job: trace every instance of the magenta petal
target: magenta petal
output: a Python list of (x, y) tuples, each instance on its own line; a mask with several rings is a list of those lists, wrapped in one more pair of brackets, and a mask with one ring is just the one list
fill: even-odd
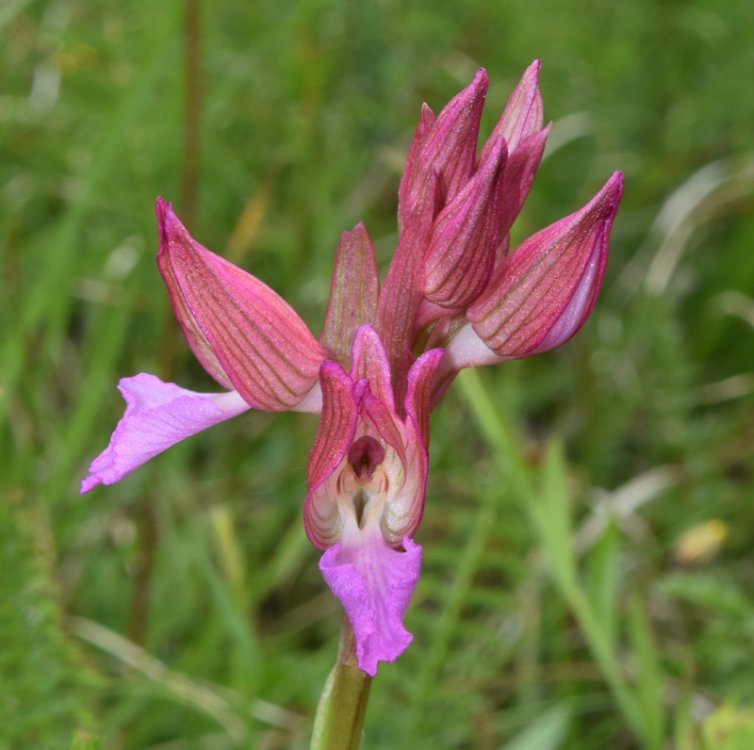
[(421, 547), (407, 537), (403, 539), (403, 552), (388, 546), (379, 534), (365, 534), (345, 539), (327, 550), (322, 556), (319, 566), (327, 584), (343, 605), (354, 632), (358, 665), (361, 670), (372, 676), (376, 676), (378, 661), (393, 662), (412, 642), (412, 636), (404, 627), (403, 618), (419, 578), (421, 563)]
[(406, 396), (406, 410), (408, 417), (414, 421), (422, 444), (426, 448), (429, 443), (430, 396), (433, 381), (444, 353), (442, 349), (433, 349), (423, 354), (414, 364), (408, 374), (408, 388)]
[(168, 448), (188, 437), (248, 410), (249, 406), (238, 393), (201, 394), (190, 391), (171, 383), (165, 383), (155, 376), (145, 373), (141, 373), (133, 377), (122, 379), (118, 386), (127, 404), (125, 413), (112, 436), (108, 448), (91, 463), (88, 476), (82, 481), (81, 492), (85, 493), (100, 484), (112, 484)]
[[(392, 494), (384, 512), (381, 523), (383, 535), (393, 543), (413, 534), (419, 525), (423, 514), (427, 479), (430, 405), (430, 395), (434, 377), (443, 354), (442, 349), (435, 349), (423, 354), (413, 365), (408, 373), (405, 406), (406, 417), (403, 430), (403, 445), (395, 449), (403, 467), (403, 478), (400, 487)], [(388, 433), (381, 428), (367, 394), (364, 395), (365, 409), (387, 443), (392, 443)]]

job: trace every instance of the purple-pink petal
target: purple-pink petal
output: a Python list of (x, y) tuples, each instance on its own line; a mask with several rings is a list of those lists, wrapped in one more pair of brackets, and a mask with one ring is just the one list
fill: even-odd
[(538, 346), (534, 353), (546, 352), (559, 346), (567, 341), (585, 322), (595, 303), (605, 265), (609, 228), (602, 230), (606, 236), (601, 240), (595, 241), (592, 251), (582, 275), (567, 305)]
[(347, 536), (323, 554), (319, 566), (327, 584), (344, 607), (355, 636), (357, 661), (360, 669), (370, 675), (375, 677), (379, 661), (392, 662), (403, 653), (412, 640), (412, 635), (404, 628), (403, 619), (411, 597), (418, 582), (421, 564), (421, 547), (407, 537), (403, 539), (403, 551), (396, 550), (387, 545), (379, 533), (370, 533), (368, 528), (364, 533), (354, 530), (354, 536)]
[(420, 443), (424, 446), (425, 450), (429, 443), (429, 421), (431, 408), (430, 399), (433, 381), (443, 356), (443, 350), (438, 348), (426, 352), (418, 358), (411, 368), (408, 374), (408, 384), (405, 407), (408, 418), (412, 420), (416, 426)]
[(81, 492), (85, 493), (101, 484), (113, 484), (161, 452), (188, 437), (242, 413), (250, 408), (237, 392), (203, 394), (190, 391), (146, 373), (141, 373), (132, 377), (122, 379), (118, 386), (126, 402), (126, 410), (111, 438), (108, 448), (91, 463), (88, 476), (82, 481)]

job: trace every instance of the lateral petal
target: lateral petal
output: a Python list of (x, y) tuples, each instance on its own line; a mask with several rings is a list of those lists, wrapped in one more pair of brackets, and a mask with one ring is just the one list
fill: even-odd
[(300, 404), (315, 385), (324, 352), (295, 311), (275, 292), (256, 278), (211, 252), (192, 239), (167, 203), (158, 198), (157, 211), (160, 224), (161, 245), (158, 264), (171, 297), (176, 315), (196, 356), (209, 372), (221, 382), (230, 382), (251, 406), (262, 410), (277, 411), (293, 408)]
[(343, 362), (349, 362), (353, 341), (357, 330), (362, 324), (374, 322), (379, 297), (379, 276), (372, 246), (363, 223), (358, 223), (352, 231), (342, 233), (337, 249), (331, 284), (329, 300), (320, 341)]
[(621, 197), (623, 182), (622, 174), (616, 171), (594, 198), (581, 210), (559, 221), (529, 238), (504, 260), (486, 292), (466, 312), (476, 334), (495, 355), (507, 359), (527, 356), (548, 350), (563, 343), (582, 326), (595, 304), (607, 258), (610, 229)]
[(251, 408), (237, 392), (210, 394), (196, 393), (162, 381), (155, 376), (144, 372), (132, 377), (122, 379), (118, 386), (126, 402), (126, 411), (113, 433), (108, 448), (91, 463), (88, 476), (81, 483), (82, 494), (101, 484), (113, 484), (161, 452), (188, 437), (244, 412)]
[(355, 529), (353, 534), (346, 537), (324, 553), (319, 565), (325, 581), (344, 607), (355, 636), (357, 661), (360, 669), (372, 676), (376, 675), (379, 661), (392, 662), (405, 650), (412, 640), (412, 636), (404, 627), (403, 620), (411, 597), (418, 582), (421, 564), (421, 547), (407, 537), (403, 539), (403, 551), (396, 550), (386, 544), (379, 533), (372, 529), (361, 530)]

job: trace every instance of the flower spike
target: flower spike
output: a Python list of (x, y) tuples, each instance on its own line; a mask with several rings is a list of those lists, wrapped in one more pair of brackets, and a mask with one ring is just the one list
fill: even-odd
[(427, 484), (430, 414), (461, 368), (534, 355), (561, 345), (582, 326), (595, 304), (607, 258), (609, 236), (622, 192), (623, 176), (617, 171), (584, 208), (530, 237), (509, 254), (511, 227), (525, 202), (551, 126), (543, 127), (542, 102), (538, 86), (539, 62), (535, 60), (524, 73), (486, 143), (477, 156), (478, 130), (489, 81), (483, 68), (437, 115), (425, 104), (408, 154), (398, 196), (398, 244), (381, 286), (373, 248), (363, 223), (340, 236), (323, 328), (318, 342), (295, 311), (268, 286), (195, 242), (164, 200), (156, 201), (161, 243), (157, 261), (182, 330), (199, 362), (227, 393), (194, 393), (144, 373), (119, 382), (127, 407), (105, 451), (93, 461), (81, 492), (116, 481), (178, 441), (251, 408), (320, 412), (319, 424), (307, 464), (303, 519), (307, 537), (322, 554), (319, 566), (326, 583), (340, 601), (351, 625), (358, 668), (374, 677), (380, 662), (394, 661), (413, 639), (402, 622), (420, 574), (422, 550), (412, 539), (423, 515)]

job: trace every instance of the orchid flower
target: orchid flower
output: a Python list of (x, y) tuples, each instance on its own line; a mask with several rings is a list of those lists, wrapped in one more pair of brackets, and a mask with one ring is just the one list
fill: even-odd
[(120, 381), (127, 408), (105, 451), (93, 461), (81, 491), (117, 481), (178, 441), (250, 409), (320, 413), (318, 431), (308, 460), (304, 526), (311, 543), (323, 552), (319, 569), (342, 604), (354, 631), (358, 668), (373, 676), (380, 661), (394, 661), (412, 641), (402, 622), (419, 576), (422, 549), (412, 540), (423, 512), (427, 475), (430, 413), (460, 369), (530, 356), (562, 345), (584, 324), (596, 301), (607, 259), (609, 235), (622, 192), (622, 175), (616, 171), (588, 204), (510, 249), (510, 229), (527, 196), (551, 126), (544, 127), (536, 61), (525, 72), (486, 143), (477, 149), (479, 124), (489, 81), (484, 70), (437, 115), (424, 105), (399, 188), (397, 249), (381, 286), (370, 239), (362, 223), (342, 235), (337, 251), (322, 335), (316, 340), (298, 314), (267, 285), (196, 243), (165, 201), (157, 199), (160, 246), (157, 262), (181, 328), (195, 356), (225, 392), (198, 394), (144, 373)]

